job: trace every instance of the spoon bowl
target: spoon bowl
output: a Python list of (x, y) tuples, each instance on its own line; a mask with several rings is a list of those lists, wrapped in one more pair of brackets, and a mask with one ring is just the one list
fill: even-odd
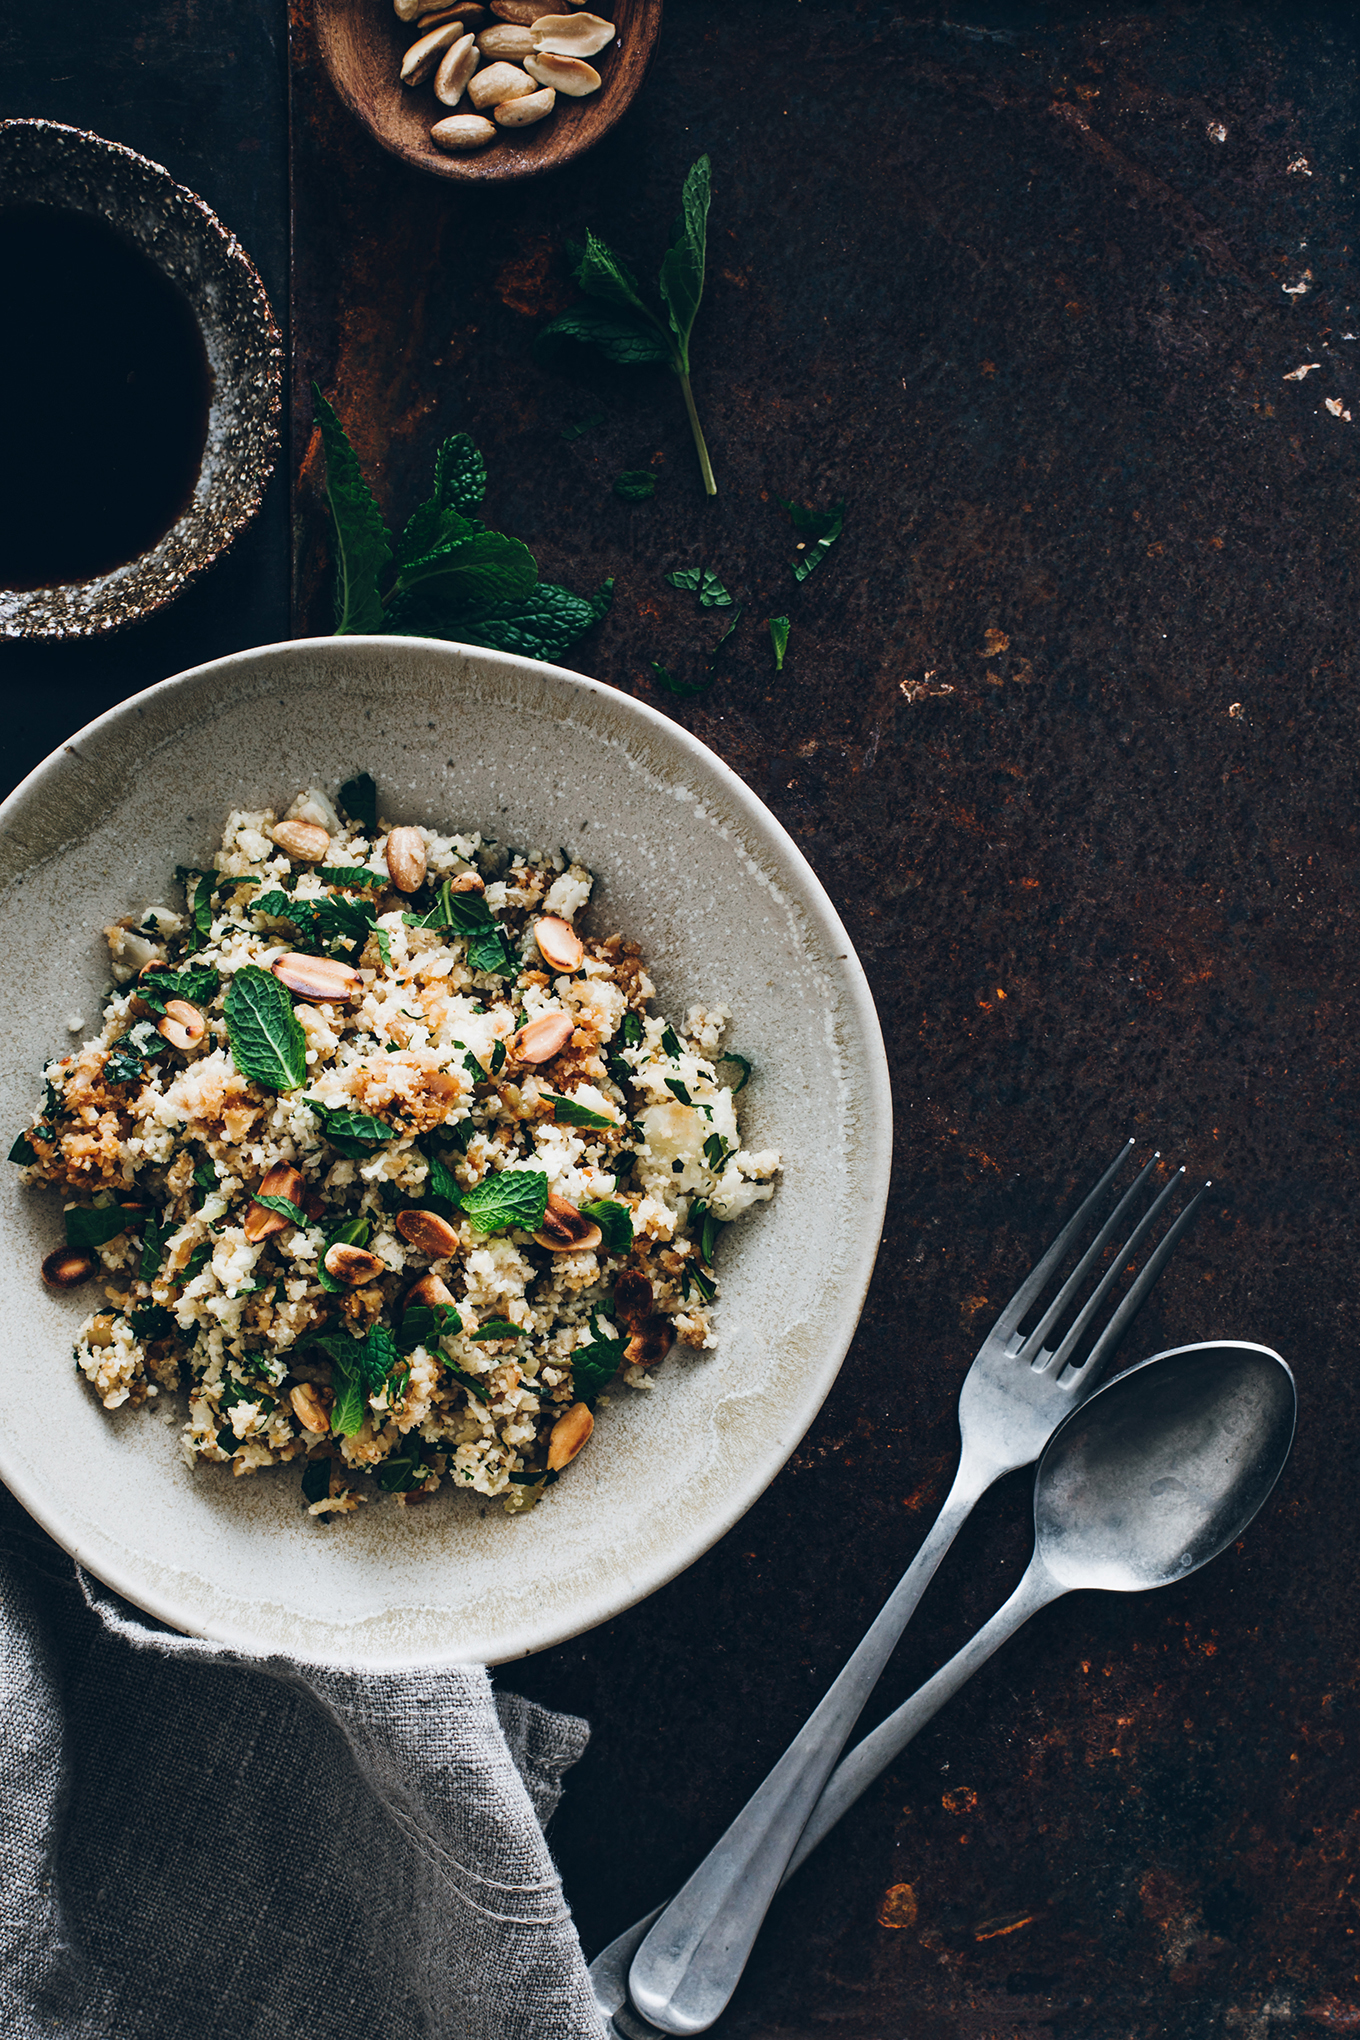
[(1091, 1397), (1057, 1432), (1039, 1464), (1035, 1492), (1036, 1557), (1061, 1588), (1135, 1592), (1170, 1584), (1212, 1560), (1238, 1537), (1263, 1504), (1283, 1469), (1294, 1434), (1297, 1398), (1291, 1370), (1269, 1348), (1241, 1342), (1210, 1342), (1171, 1349), (1125, 1372)]

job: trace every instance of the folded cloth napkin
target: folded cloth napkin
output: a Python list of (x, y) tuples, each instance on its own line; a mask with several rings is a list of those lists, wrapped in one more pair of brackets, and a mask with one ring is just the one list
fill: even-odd
[(601, 2040), (578, 1940), (541, 1830), (589, 1736), (586, 1723), (493, 1690), (480, 1667), (369, 1674), (247, 1656), (163, 1629), (91, 1580), (0, 1490), (0, 2034), (20, 2040), (204, 2040), (524, 2040)]

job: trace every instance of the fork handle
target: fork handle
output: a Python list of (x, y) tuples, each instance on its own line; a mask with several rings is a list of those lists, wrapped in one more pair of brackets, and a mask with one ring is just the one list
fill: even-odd
[(1004, 1469), (965, 1451), (949, 1495), (925, 1540), (876, 1619), (814, 1712), (761, 1786), (653, 1926), (634, 1959), (629, 1974), (629, 1994), (636, 2009), (667, 2034), (684, 2035), (702, 2032), (716, 2020), (732, 1994), (772, 1899), (783, 1878), (801, 1832), (876, 1681), (958, 1531), (979, 1498)]

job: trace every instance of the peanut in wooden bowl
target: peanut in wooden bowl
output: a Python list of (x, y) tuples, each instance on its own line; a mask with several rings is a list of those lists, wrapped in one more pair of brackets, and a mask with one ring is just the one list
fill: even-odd
[[(416, 35), (415, 25), (398, 21), (389, 0), (316, 0), (315, 25), (323, 62), (340, 97), (389, 152), (420, 169), (440, 177), (476, 183), (523, 180), (557, 169), (594, 146), (626, 112), (644, 80), (660, 27), (663, 0), (615, 0), (612, 9), (595, 6), (615, 22), (615, 40), (592, 61), (604, 80), (598, 92), (577, 100), (561, 94), (548, 117), (523, 129), (507, 128), (481, 150), (465, 154), (446, 154), (430, 141), (430, 127), (453, 110), (437, 103), (431, 81), (414, 88), (402, 85), (399, 75), (402, 58)], [(545, 12), (553, 10), (554, 0), (545, 0)]]

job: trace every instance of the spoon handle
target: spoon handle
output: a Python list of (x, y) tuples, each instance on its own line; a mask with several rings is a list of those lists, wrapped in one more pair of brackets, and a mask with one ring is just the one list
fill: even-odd
[(1037, 1554), (1010, 1598), (939, 1671), (861, 1741), (838, 1766), (820, 1796), (790, 1860), (784, 1881), (788, 1880), (852, 1804), (987, 1659), (1038, 1610), (1070, 1590), (1053, 1579)]
[(976, 1453), (964, 1452), (953, 1487), (921, 1548), (850, 1659), (772, 1771), (647, 1934), (631, 1964), (627, 1990), (636, 2009), (664, 2032), (680, 2035), (703, 2032), (719, 2016), (737, 1982), (798, 1837), (876, 1681), (955, 1535), (977, 1500), (1002, 1469)]

